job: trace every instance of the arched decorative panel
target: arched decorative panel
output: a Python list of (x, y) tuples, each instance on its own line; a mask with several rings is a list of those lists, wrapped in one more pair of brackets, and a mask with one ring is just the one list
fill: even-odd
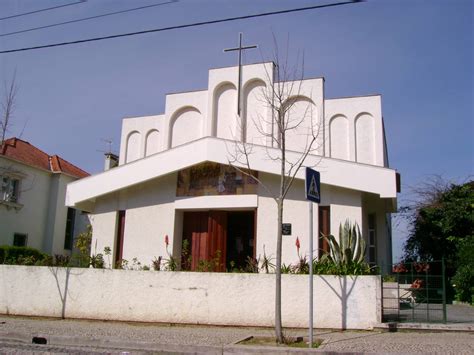
[[(286, 147), (288, 150), (299, 151), (305, 151), (311, 142), (313, 135), (317, 136), (323, 133), (319, 131), (319, 126), (318, 111), (316, 106), (309, 97), (299, 96), (287, 100), (288, 104), (291, 105), (287, 113), (287, 126), (288, 128), (286, 136)], [(318, 143), (315, 141), (312, 146), (313, 152), (316, 152)]]
[(348, 160), (350, 159), (349, 144), (349, 126), (348, 119), (343, 115), (336, 115), (331, 118), (329, 127), (330, 151), (330, 157), (335, 158)]
[(148, 156), (157, 153), (159, 150), (159, 134), (158, 130), (154, 129), (148, 132), (146, 137), (145, 156)]
[(237, 107), (237, 91), (235, 86), (231, 83), (226, 83), (217, 87), (213, 96), (214, 101), (213, 110), (213, 135), (221, 138), (230, 139), (236, 139), (233, 137), (240, 137), (240, 124), (238, 124)]
[(358, 162), (370, 164), (375, 164), (375, 137), (374, 118), (370, 114), (366, 113), (362, 113), (357, 116), (355, 121), (356, 141), (356, 161)]
[(257, 144), (265, 144), (265, 137), (263, 133), (266, 132), (266, 114), (267, 106), (264, 100), (264, 90), (266, 86), (262, 80), (253, 80), (245, 85), (244, 90), (244, 102), (242, 114), (243, 140), (250, 143)]
[(140, 153), (141, 138), (141, 134), (136, 131), (132, 131), (129, 135), (127, 139), (126, 152), (126, 158), (125, 162), (128, 163), (136, 160), (140, 158), (141, 158)]
[(177, 111), (172, 117), (170, 121), (170, 128), (169, 147), (175, 147), (194, 140), (198, 139), (202, 137), (202, 118), (201, 114), (199, 110), (193, 107), (186, 107)]

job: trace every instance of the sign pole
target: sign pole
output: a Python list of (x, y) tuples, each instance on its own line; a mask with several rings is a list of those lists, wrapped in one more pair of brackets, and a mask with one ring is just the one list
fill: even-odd
[(313, 202), (309, 200), (309, 260), (309, 348), (312, 348), (313, 340)]
[(305, 179), (305, 196), (309, 203), (309, 348), (312, 348), (313, 342), (313, 202), (319, 204), (321, 200), (320, 173), (306, 166)]

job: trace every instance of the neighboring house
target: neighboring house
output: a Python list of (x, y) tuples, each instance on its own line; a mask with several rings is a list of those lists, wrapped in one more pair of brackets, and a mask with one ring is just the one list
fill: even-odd
[[(271, 124), (271, 112), (262, 100), (262, 91), (271, 88), (274, 66), (273, 62), (242, 66), (241, 116), (237, 116), (238, 67), (210, 69), (208, 90), (170, 94), (166, 96), (165, 112), (160, 115), (123, 119), (119, 166), (67, 185), (66, 205), (90, 212), (93, 217), (93, 244), (100, 253), (105, 246), (112, 249), (113, 261), (137, 258), (141, 263), (149, 265), (156, 256), (168, 257), (164, 239), (168, 234), (170, 253), (180, 259), (183, 241), (187, 241), (192, 259), (191, 269), (196, 269), (198, 261), (218, 256), (222, 263), (241, 265), (247, 257), (276, 256), (277, 213), (276, 204), (263, 187), (227, 165), (237, 141), (244, 141), (252, 148), (251, 167), (272, 191), (279, 187), (280, 162), (268, 158), (267, 153), (275, 157), (278, 151), (272, 147), (272, 140), (261, 136), (262, 129), (268, 135), (275, 131)], [(389, 264), (391, 260), (391, 226), (390, 213), (396, 211), (397, 193), (397, 172), (389, 168), (380, 95), (331, 99), (324, 98), (324, 78), (303, 80), (300, 92), (290, 99), (296, 101), (291, 114), (304, 119), (301, 126), (287, 137), (288, 159), (296, 160), (307, 140), (306, 130), (312, 122), (320, 128), (315, 151), (308, 155), (305, 165), (314, 166), (321, 172), (321, 202), (314, 215), (314, 245), (320, 250), (326, 247), (319, 233), (338, 235), (339, 224), (348, 219), (359, 224), (368, 244), (367, 261), (373, 264)], [(308, 254), (309, 207), (304, 192), (304, 169), (300, 170), (285, 202), (284, 223), (291, 224), (291, 230), (283, 238), (283, 263), (295, 263), (298, 259), (294, 241), (299, 237), (302, 255)], [(262, 123), (259, 130), (256, 122)]]
[(79, 231), (83, 230), (88, 222), (87, 215), (65, 205), (66, 184), (89, 175), (84, 171), (56, 155), (51, 156), (25, 141), (17, 138), (11, 138), (4, 141), (0, 148), (0, 245), (9, 245), (33, 247), (49, 254), (70, 254), (73, 247), (73, 238)]

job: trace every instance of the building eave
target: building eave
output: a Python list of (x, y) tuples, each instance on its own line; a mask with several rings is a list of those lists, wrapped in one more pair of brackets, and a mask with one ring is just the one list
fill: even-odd
[[(87, 177), (68, 184), (66, 195), (66, 205), (72, 207), (88, 206), (87, 210), (92, 211), (95, 199), (101, 196), (137, 185), (206, 161), (222, 164), (228, 164), (230, 152), (235, 150), (235, 142), (213, 137), (205, 137), (200, 139), (150, 156), (118, 167), (96, 175)], [(308, 155), (304, 165), (316, 167), (321, 174), (321, 183), (366, 192), (374, 193), (383, 198), (396, 199), (396, 174), (395, 170), (382, 167), (322, 157), (315, 155)], [(278, 175), (280, 170), (279, 162), (268, 158), (268, 154), (273, 155), (278, 154), (278, 149), (255, 145), (249, 158), (251, 169), (266, 173)], [(295, 162), (302, 153), (287, 151), (286, 155), (288, 160)], [(304, 169), (300, 169), (295, 178), (304, 180)], [(234, 163), (234, 165), (245, 168), (244, 164)]]

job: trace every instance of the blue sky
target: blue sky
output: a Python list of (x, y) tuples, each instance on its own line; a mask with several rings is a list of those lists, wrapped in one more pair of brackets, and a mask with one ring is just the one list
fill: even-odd
[[(407, 198), (407, 188), (425, 180), (430, 174), (439, 174), (448, 179), (462, 180), (473, 173), (474, 162), (473, 53), (473, 0), (371, 0), (364, 3), (310, 11), (137, 36), (85, 44), (0, 55), (0, 79), (9, 78), (16, 69), (20, 89), (14, 123), (9, 135), (18, 135), (51, 154), (58, 154), (91, 173), (99, 172), (103, 166), (102, 150), (106, 149), (103, 138), (114, 140), (113, 148), (118, 151), (122, 117), (163, 113), (165, 93), (207, 88), (208, 68), (236, 65), (236, 55), (222, 52), (224, 48), (235, 46), (239, 32), (243, 32), (245, 44), (258, 44), (261, 50), (247, 51), (243, 60), (249, 63), (268, 59), (273, 48), (272, 32), (283, 43), (289, 34), (291, 50), (305, 52), (305, 76), (326, 78), (326, 97), (333, 97), (381, 94), (389, 151), (390, 165), (401, 173), (403, 192), (399, 199)], [(0, 37), (0, 50), (10, 49), (135, 31), (331, 2), (327, 0), (181, 0), (175, 3), (104, 18), (16, 35)], [(166, 0), (90, 0), (81, 4), (8, 20), (0, 20), (0, 34), (18, 30), (162, 2)], [(75, 0), (1, 0), (0, 17), (67, 3)], [(398, 255), (405, 232), (402, 226), (395, 230), (394, 252)]]

